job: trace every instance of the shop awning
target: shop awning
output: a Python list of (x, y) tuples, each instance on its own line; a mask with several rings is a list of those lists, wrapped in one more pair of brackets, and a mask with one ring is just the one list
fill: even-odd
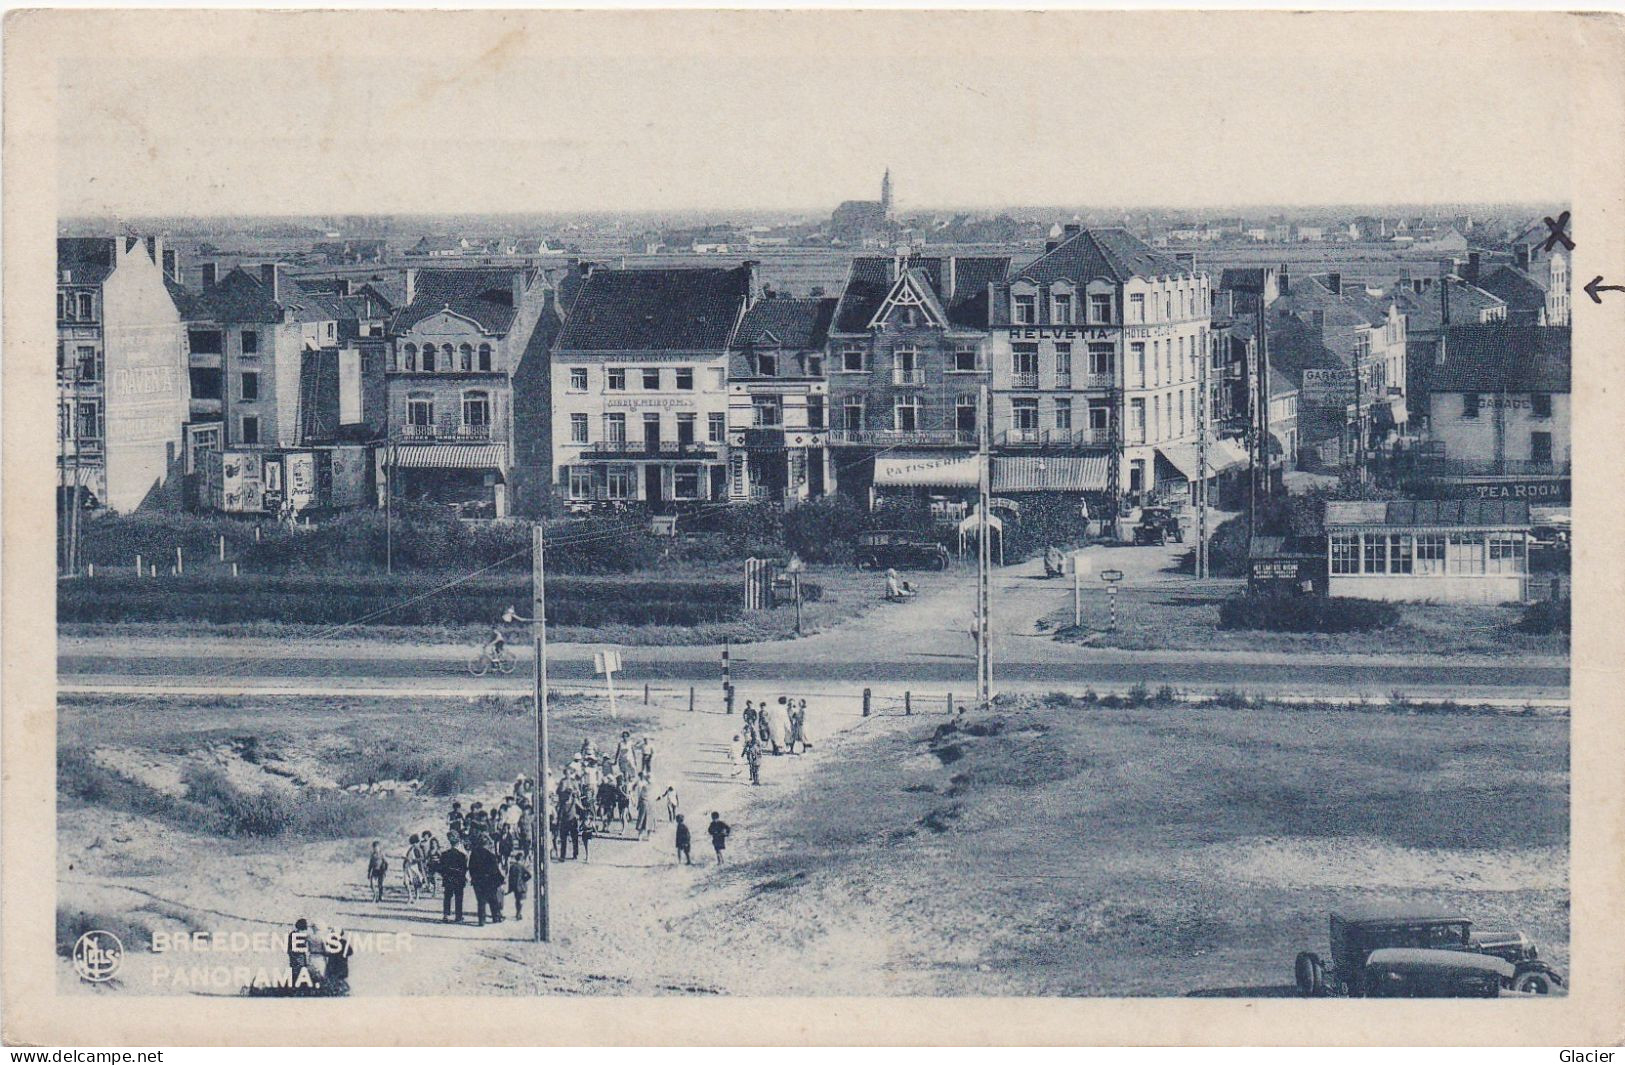
[(1106, 455), (1044, 457), (1026, 456), (993, 458), (992, 491), (999, 492), (1053, 491), (1068, 492), (1103, 491), (1108, 485), (1108, 459)]
[(882, 455), (875, 459), (874, 484), (878, 487), (938, 487), (975, 488), (979, 482), (978, 458), (974, 455), (928, 453)]
[(502, 469), (505, 464), (505, 447), (500, 444), (428, 444), (397, 446), (394, 450), (394, 463), (399, 468), (438, 469)]
[[(1244, 447), (1238, 442), (1227, 439), (1211, 441), (1207, 449), (1206, 464), (1208, 478), (1250, 465), (1250, 459)], [(1194, 444), (1181, 443), (1159, 446), (1156, 452), (1188, 481), (1199, 480), (1202, 462), (1198, 447)]]

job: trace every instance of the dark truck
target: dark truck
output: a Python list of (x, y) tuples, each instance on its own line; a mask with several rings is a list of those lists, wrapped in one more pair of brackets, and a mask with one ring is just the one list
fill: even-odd
[[(1560, 975), (1538, 956), (1536, 945), (1521, 931), (1473, 933), (1472, 921), (1451, 911), (1417, 907), (1375, 905), (1348, 908), (1330, 914), (1330, 965), (1310, 951), (1298, 954), (1295, 964), (1295, 982), (1304, 996), (1390, 994), (1419, 994), (1418, 987), (1433, 987), (1437, 996), (1450, 997), (1483, 993), (1489, 972), (1503, 972), (1500, 966), (1471, 962), (1462, 955), (1496, 959), (1505, 964), (1505, 989), (1547, 995), (1563, 984)], [(1381, 976), (1380, 989), (1372, 981)]]

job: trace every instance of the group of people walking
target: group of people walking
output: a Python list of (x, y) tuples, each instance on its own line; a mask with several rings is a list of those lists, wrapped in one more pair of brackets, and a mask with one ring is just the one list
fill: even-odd
[[(441, 894), (443, 922), (464, 922), (467, 890), (473, 888), (477, 924), (503, 922), (506, 896), (513, 896), (513, 917), (523, 919), (523, 906), (532, 877), (529, 857), (532, 852), (532, 783), (522, 774), (515, 782), (511, 793), (489, 804), (474, 801), (465, 812), (460, 801), (453, 801), (447, 815), (446, 842), (444, 847), (431, 829), (409, 835), (402, 863), (401, 877), (404, 893), (410, 902), (437, 891)], [(366, 873), (374, 902), (383, 901), (390, 861), (382, 852), (381, 842), (373, 842)]]
[(765, 752), (777, 755), (803, 753), (812, 746), (807, 726), (807, 701), (780, 695), (775, 703), (763, 700), (759, 709), (752, 700), (746, 700), (742, 716), (743, 730), (732, 737), (729, 753), (733, 776), (737, 777), (748, 768), (751, 785), (759, 785), (761, 763)]
[(623, 834), (630, 828), (638, 840), (648, 839), (654, 830), (657, 803), (665, 807), (667, 821), (675, 820), (680, 802), (676, 786), (670, 785), (656, 795), (652, 778), (656, 747), (649, 737), (635, 737), (623, 729), (612, 751), (603, 752), (587, 737), (562, 771), (552, 791), (553, 817), (552, 847), (558, 860), (590, 859), (590, 840), (614, 827)]

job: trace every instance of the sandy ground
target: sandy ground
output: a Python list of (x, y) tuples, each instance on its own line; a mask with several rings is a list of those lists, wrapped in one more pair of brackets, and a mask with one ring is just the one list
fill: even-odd
[[(245, 972), (275, 971), (281, 963), (280, 938), (298, 916), (354, 934), (359, 944), (351, 981), (356, 994), (518, 993), (751, 993), (762, 973), (748, 944), (711, 952), (685, 935), (684, 923), (696, 908), (729, 904), (709, 889), (718, 869), (703, 827), (713, 809), (734, 827), (728, 857), (748, 857), (757, 843), (754, 812), (762, 798), (800, 788), (857, 726), (885, 728), (902, 719), (862, 718), (853, 704), (811, 705), (808, 722), (816, 747), (804, 755), (765, 758), (760, 789), (749, 787), (742, 765), (737, 777), (726, 750), (740, 720), (714, 712), (687, 713), (685, 699), (652, 707), (657, 745), (655, 794), (674, 783), (694, 833), (694, 866), (676, 864), (672, 830), (659, 803), (651, 840), (598, 838), (588, 860), (554, 863), (553, 942), (533, 943), (530, 906), (523, 921), (475, 927), (472, 891), (465, 898), (465, 925), (442, 923), (439, 898), (408, 901), (392, 867), (385, 902), (372, 903), (364, 878), (365, 842), (311, 843), (254, 848), (189, 833), (138, 815), (83, 808), (64, 810), (59, 819), (59, 906), (72, 910), (125, 914), (159, 932), (206, 932), (230, 946), (231, 933), (261, 934), (248, 950), (128, 952), (120, 985), (132, 993), (235, 995)], [(175, 794), (185, 760), (217, 766), (246, 788), (287, 786), (284, 768), (273, 762), (273, 773), (219, 749), (167, 753), (108, 746), (93, 749), (93, 760), (108, 770)], [(392, 840), (424, 826), (441, 831), (449, 799), (409, 799)], [(854, 926), (818, 951), (849, 970), (852, 948), (884, 941)], [(64, 961), (60, 981), (63, 990), (95, 991), (82, 985)], [(499, 794), (501, 781), (462, 797), (465, 803)], [(615, 724), (605, 712), (599, 744), (612, 737)], [(740, 691), (739, 703), (771, 693)], [(797, 964), (818, 965), (816, 953)]]

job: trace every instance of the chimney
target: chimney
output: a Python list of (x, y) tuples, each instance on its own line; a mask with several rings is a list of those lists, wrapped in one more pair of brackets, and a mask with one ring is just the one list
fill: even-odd
[(413, 267), (404, 270), (404, 297), (405, 305), (409, 305), (415, 301), (417, 276), (418, 272), (417, 268)]
[(1047, 254), (1056, 250), (1061, 242), (1057, 240), (1051, 239), (1045, 241), (1045, 253)]
[(956, 256), (947, 256), (942, 261), (941, 284), (942, 290), (941, 297), (944, 304), (948, 304), (953, 300), (956, 287)]
[(1323, 339), (1325, 332), (1325, 312), (1321, 309), (1317, 309), (1311, 312), (1311, 325), (1316, 336)]
[(1530, 263), (1530, 249), (1528, 245), (1520, 245), (1515, 248), (1515, 259), (1516, 265), (1519, 270), (1528, 270)]
[(279, 281), (279, 274), (277, 264), (273, 262), (260, 264), (260, 273), (263, 286), (269, 290), (271, 299), (275, 302), (280, 302)]
[(180, 273), (178, 263), (177, 254), (174, 249), (163, 249), (162, 254), (162, 273), (168, 279), (176, 283), (180, 283)]
[(1079, 235), (1082, 228), (1080, 223), (1068, 223), (1063, 226), (1063, 231), (1065, 238), (1069, 238)]
[(1283, 263), (1279, 268), (1277, 273), (1278, 287), (1279, 294), (1285, 295), (1290, 293), (1290, 277), (1287, 264)]
[(512, 289), (512, 305), (516, 311), (521, 307), (527, 288), (527, 272), (523, 270), (517, 270), (512, 273), (511, 279)]
[(204, 289), (211, 289), (216, 286), (218, 269), (217, 264), (213, 262), (205, 262), (200, 265), (201, 284)]
[(1479, 251), (1469, 251), (1465, 272), (1465, 278), (1469, 283), (1476, 284), (1479, 278), (1481, 262)]
[(1332, 272), (1327, 275), (1327, 287), (1333, 295), (1341, 295), (1342, 288), (1341, 283), (1341, 274), (1338, 272)]
[(760, 287), (758, 283), (758, 278), (760, 262), (756, 260), (745, 260), (742, 264), (746, 274), (746, 305), (747, 309), (754, 304), (760, 292)]

